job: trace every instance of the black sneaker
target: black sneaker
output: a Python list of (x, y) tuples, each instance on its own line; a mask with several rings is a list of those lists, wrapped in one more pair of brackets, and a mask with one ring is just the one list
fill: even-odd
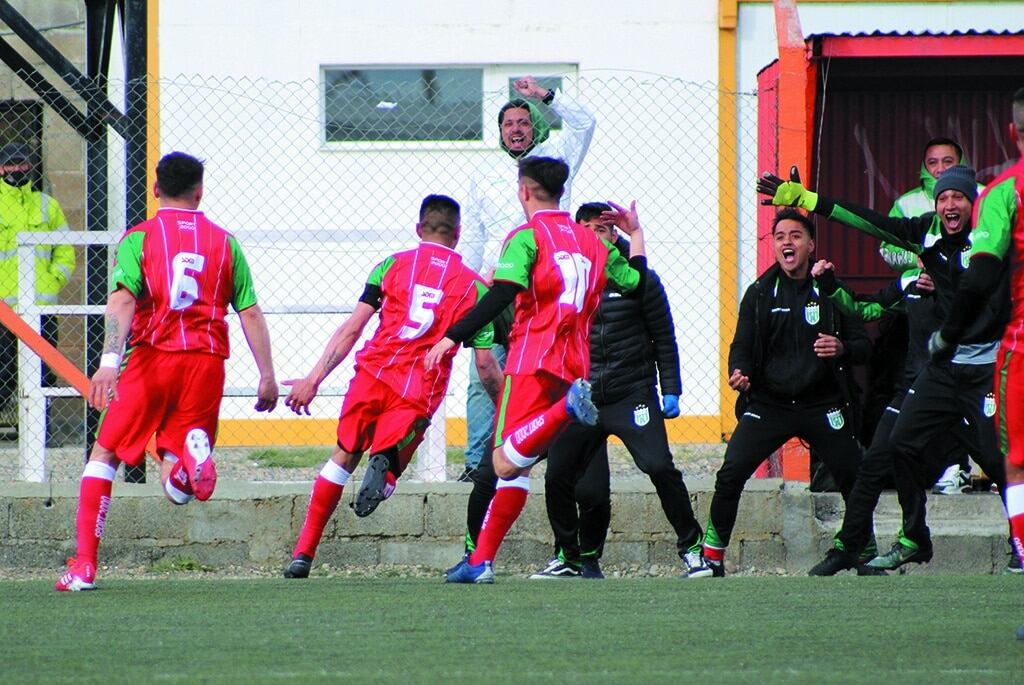
[(912, 562), (917, 563), (924, 563), (930, 561), (932, 557), (932, 551), (930, 547), (921, 547), (917, 549), (912, 549), (897, 540), (888, 553), (879, 556), (867, 563), (866, 567), (877, 569), (894, 570), (905, 564)]
[(556, 557), (551, 560), (543, 569), (529, 576), (530, 579), (549, 579), (572, 578), (577, 578), (581, 577), (581, 571), (574, 566), (564, 562)]
[(726, 573), (724, 565), (724, 561), (715, 561), (705, 557), (704, 562), (707, 567), (711, 569), (712, 573), (712, 577), (725, 577)]
[(865, 563), (859, 563), (857, 566), (857, 576), (888, 576), (888, 572), (884, 569), (873, 567)]
[(1024, 568), (1020, 559), (1015, 552), (1011, 551), (1009, 556), (1009, 560), (1004, 570), (1004, 574), (1012, 574), (1017, 575), (1024, 574)]
[(814, 566), (808, 573), (809, 576), (833, 576), (842, 571), (852, 569), (858, 566), (857, 559), (851, 554), (843, 550), (836, 548), (832, 548), (828, 552), (825, 558)]
[(303, 554), (298, 554), (290, 563), (286, 568), (283, 574), (285, 578), (308, 578), (311, 567), (312, 558)]
[(598, 559), (594, 558), (583, 558), (580, 573), (581, 577), (585, 579), (604, 579), (605, 577), (601, 569)]
[(366, 472), (363, 477), (361, 486), (357, 494), (353, 508), (357, 517), (365, 517), (373, 513), (380, 503), (391, 494), (387, 491), (386, 475), (389, 467), (388, 458), (382, 454), (374, 454), (369, 460)]

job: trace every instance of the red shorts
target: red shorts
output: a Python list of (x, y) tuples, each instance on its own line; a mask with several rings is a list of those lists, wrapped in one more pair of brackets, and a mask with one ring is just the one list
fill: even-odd
[(1010, 464), (1019, 468), (1024, 468), (1024, 354), (1007, 350), (1006, 346), (1000, 346), (995, 369), (995, 389), (996, 405), (995, 424), (1000, 448)]
[(363, 370), (357, 370), (345, 396), (338, 423), (337, 440), (339, 447), (352, 454), (360, 454), (367, 451), (374, 453), (397, 446), (404, 464), (422, 441), (430, 420), (422, 409), (405, 400), (390, 387)]
[(537, 372), (529, 375), (506, 375), (504, 387), (496, 414), (495, 447), (499, 447), (511, 433), (559, 401), (564, 401), (571, 383), (548, 373)]
[(136, 465), (142, 461), (146, 445), (155, 432), (157, 448), (160, 453), (167, 451), (179, 456), (183, 454), (186, 434), (196, 428), (206, 431), (212, 448), (215, 441), (220, 403), (222, 399), (225, 374), (223, 357), (200, 352), (167, 352), (148, 347), (137, 347), (130, 352), (127, 363), (117, 382), (116, 395), (103, 414), (97, 435), (97, 443), (104, 448), (114, 452), (120, 460), (130, 465)]

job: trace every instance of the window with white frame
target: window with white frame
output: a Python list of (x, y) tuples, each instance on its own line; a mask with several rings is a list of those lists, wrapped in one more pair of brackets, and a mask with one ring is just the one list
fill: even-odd
[[(534, 75), (542, 87), (560, 89), (565, 76), (576, 73), (575, 65), (540, 65), (439, 66), (326, 66), (321, 69), (323, 108), (323, 141), (330, 146), (365, 143), (390, 146), (394, 144), (467, 144), (471, 146), (496, 144), (497, 127), (492, 125), (502, 104), (518, 96), (512, 85), (515, 79), (527, 74)], [(561, 128), (561, 122), (555, 113), (541, 103), (537, 103), (553, 129)]]

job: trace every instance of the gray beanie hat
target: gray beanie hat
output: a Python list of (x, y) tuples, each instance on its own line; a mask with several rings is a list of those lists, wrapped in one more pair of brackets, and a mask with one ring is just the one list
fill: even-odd
[(951, 189), (959, 191), (973, 203), (977, 196), (977, 183), (975, 169), (962, 165), (957, 165), (948, 168), (940, 174), (934, 187), (933, 196), (937, 200), (941, 193)]

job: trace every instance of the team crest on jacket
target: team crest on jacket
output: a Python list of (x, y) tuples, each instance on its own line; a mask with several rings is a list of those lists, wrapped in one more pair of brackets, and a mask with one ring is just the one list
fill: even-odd
[(644, 404), (638, 404), (634, 410), (634, 422), (637, 427), (642, 427), (648, 424), (650, 419), (650, 411), (648, 405)]
[(996, 411), (996, 403), (994, 393), (988, 393), (983, 400), (983, 412), (985, 417), (993, 417)]
[(820, 319), (820, 310), (818, 302), (809, 302), (805, 307), (805, 319), (809, 325), (816, 325)]
[(970, 260), (971, 248), (970, 244), (961, 251), (960, 256), (961, 267), (965, 270), (968, 269)]
[(836, 408), (828, 411), (826, 415), (830, 426), (833, 430), (841, 430), (845, 424), (845, 420), (841, 409)]

